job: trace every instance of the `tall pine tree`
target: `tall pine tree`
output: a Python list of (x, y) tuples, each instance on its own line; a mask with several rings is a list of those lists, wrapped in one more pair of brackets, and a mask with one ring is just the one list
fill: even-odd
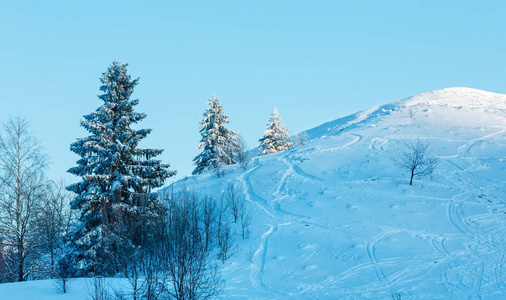
[(155, 159), (163, 150), (138, 148), (139, 142), (150, 133), (151, 129), (136, 130), (129, 127), (147, 117), (144, 113), (133, 112), (139, 100), (129, 100), (139, 79), (132, 80), (126, 69), (127, 65), (116, 61), (102, 74), (100, 90), (104, 93), (98, 97), (104, 102), (97, 110), (85, 116), (80, 125), (92, 134), (71, 144), (71, 150), (80, 156), (76, 166), (67, 171), (81, 177), (81, 181), (66, 188), (78, 194), (71, 203), (72, 208), (80, 211), (79, 222), (73, 237), (75, 259), (81, 274), (109, 275), (116, 274), (121, 255), (141, 243), (144, 236), (154, 229), (154, 220), (162, 211), (161, 205), (152, 189), (161, 187), (167, 178), (176, 174), (168, 169), (170, 164), (162, 164), (160, 160)]
[(289, 137), (287, 133), (289, 131), (282, 127), (281, 119), (278, 114), (277, 108), (275, 108), (268, 123), (267, 128), (264, 132), (264, 136), (258, 141), (261, 143), (262, 151), (262, 155), (279, 152), (290, 148), (294, 145), (290, 142), (288, 142)]
[(202, 136), (201, 142), (197, 148), (204, 150), (192, 160), (196, 166), (192, 174), (198, 174), (213, 169), (218, 169), (220, 166), (234, 164), (234, 157), (237, 147), (237, 140), (236, 133), (226, 128), (225, 124), (229, 123), (228, 116), (224, 115), (223, 108), (220, 104), (220, 99), (214, 95), (208, 101), (209, 106), (203, 114), (204, 118), (201, 122), (200, 132)]

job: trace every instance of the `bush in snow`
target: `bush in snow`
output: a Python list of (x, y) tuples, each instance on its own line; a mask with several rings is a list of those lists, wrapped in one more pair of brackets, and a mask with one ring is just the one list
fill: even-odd
[(292, 137), (292, 139), (295, 145), (297, 146), (301, 146), (305, 144), (310, 141), (309, 135), (305, 132), (302, 132)]

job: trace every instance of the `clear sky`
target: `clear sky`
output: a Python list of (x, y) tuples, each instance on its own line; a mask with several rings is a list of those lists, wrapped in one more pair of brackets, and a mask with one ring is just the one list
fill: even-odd
[(293, 134), (347, 114), (416, 94), (446, 87), (465, 86), (506, 94), (506, 1), (337, 1), (262, 1), (93, 1), (19, 1), (1, 0), (0, 5), (0, 122), (18, 113), (28, 119), (51, 160), (50, 177), (76, 181), (66, 170), (74, 165), (78, 157), (69, 151), (69, 145), (77, 138), (89, 135), (79, 124), (81, 118), (99, 106), (99, 78), (113, 60), (130, 63), (129, 74), (141, 78), (133, 96), (141, 100), (138, 109), (148, 116), (139, 126), (154, 130), (141, 146), (165, 149), (162, 160), (171, 164), (181, 178), (191, 173), (199, 139), (199, 122), (206, 107), (206, 100), (216, 93), (230, 118), (229, 128), (243, 134), (250, 147), (256, 147), (274, 107), (278, 107), (280, 116)]

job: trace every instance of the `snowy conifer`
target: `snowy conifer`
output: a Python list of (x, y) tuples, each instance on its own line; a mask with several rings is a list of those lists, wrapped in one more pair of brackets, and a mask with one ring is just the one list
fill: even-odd
[(197, 148), (198, 149), (204, 149), (201, 153), (193, 159), (194, 163), (196, 167), (192, 174), (198, 174), (213, 169), (217, 169), (223, 165), (235, 164), (234, 157), (237, 146), (237, 142), (236, 133), (226, 128), (225, 124), (229, 123), (228, 116), (224, 115), (223, 108), (220, 104), (220, 99), (214, 95), (208, 101), (209, 106), (203, 114), (204, 118), (201, 122), (200, 132), (202, 136), (201, 142)]
[(75, 258), (82, 274), (110, 275), (115, 273), (121, 252), (140, 244), (145, 232), (150, 232), (150, 222), (161, 212), (161, 205), (152, 189), (162, 186), (167, 178), (176, 174), (168, 169), (169, 165), (155, 159), (163, 150), (138, 148), (139, 142), (150, 133), (151, 129), (135, 130), (129, 127), (145, 118), (146, 114), (134, 112), (134, 106), (138, 105), (138, 100), (129, 100), (139, 79), (132, 80), (126, 69), (127, 65), (115, 60), (102, 77), (100, 90), (105, 93), (98, 97), (104, 102), (97, 110), (85, 116), (80, 125), (92, 134), (71, 144), (71, 150), (80, 156), (76, 166), (67, 171), (81, 177), (81, 181), (66, 188), (78, 194), (71, 203), (72, 208), (80, 211), (79, 222), (74, 234)]
[(258, 141), (261, 143), (262, 151), (262, 155), (279, 152), (288, 149), (292, 147), (292, 143), (288, 141), (289, 137), (287, 133), (289, 131), (282, 127), (281, 119), (278, 115), (277, 107), (275, 108), (268, 123), (267, 128), (264, 132), (264, 136)]

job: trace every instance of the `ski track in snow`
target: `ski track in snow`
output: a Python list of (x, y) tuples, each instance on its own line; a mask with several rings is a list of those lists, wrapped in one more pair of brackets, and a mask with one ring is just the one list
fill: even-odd
[[(290, 159), (289, 160), (289, 155), (287, 155), (283, 158), (283, 162), (290, 168), (291, 172), (300, 176), (307, 179), (314, 181), (322, 182), (325, 180), (321, 178), (320, 177), (309, 174), (303, 170)], [(278, 192), (279, 194), (279, 189)]]
[(289, 212), (281, 208), (281, 204), (278, 202), (285, 197), (279, 196), (285, 188), (287, 182), (291, 175), (296, 174), (304, 178), (310, 179), (314, 181), (323, 181), (323, 179), (309, 174), (303, 171), (299, 168), (300, 172), (301, 173), (297, 172), (295, 166), (292, 161), (288, 159), (288, 155), (285, 155), (282, 160), (288, 169), (283, 176), (279, 185), (274, 195), (279, 197), (274, 199), (273, 203), (273, 207), (275, 211), (282, 215), (287, 215), (293, 217), (295, 221), (305, 225), (311, 225), (330, 230), (330, 228), (326, 226), (308, 221), (312, 219), (310, 216), (302, 215)]
[[(250, 279), (251, 284), (254, 288), (269, 291), (263, 282), (262, 278), (265, 265), (265, 259), (268, 248), (268, 241), (272, 234), (278, 229), (278, 225), (268, 224), (269, 228), (261, 237), (259, 247), (252, 257)], [(250, 181), (250, 177), (254, 170), (256, 170), (261, 164), (251, 169), (240, 177), (242, 183), (244, 188), (244, 192), (246, 201), (254, 203), (257, 206), (268, 216), (273, 220), (275, 220), (274, 214), (270, 211), (266, 200), (257, 195), (254, 191)]]
[[(447, 288), (452, 289), (458, 294), (466, 290), (471, 292), (476, 299), (481, 299), (481, 291), (483, 284), (485, 267), (481, 261), (481, 267), (465, 276), (471, 276), (472, 281), (468, 287), (462, 282), (457, 282), (452, 285), (448, 280), (448, 275), (446, 271), (457, 272), (462, 267), (457, 258), (450, 254), (445, 245), (445, 237), (437, 236), (431, 240), (431, 245), (442, 257), (449, 264), (448, 268), (441, 276)], [(343, 280), (357, 276), (362, 272), (369, 270), (371, 266), (374, 270), (380, 284), (391, 289), (392, 284), (398, 280), (402, 280), (403, 276), (414, 271), (413, 270), (403, 269), (387, 277), (382, 267), (385, 263), (378, 260), (376, 256), (377, 243), (388, 233), (384, 231), (372, 239), (367, 246), (367, 253), (370, 260), (370, 265), (360, 265), (350, 269), (336, 276), (328, 277), (325, 283), (328, 284), (335, 283), (339, 280)], [(463, 219), (461, 211), (463, 203), (470, 197), (464, 193), (460, 193), (450, 199), (441, 197), (432, 197), (437, 200), (448, 200), (447, 214), (447, 218), (456, 229), (467, 239), (471, 239), (473, 246), (478, 237)], [(458, 147), (456, 156), (440, 156), (457, 168), (459, 172), (464, 172), (475, 178), (479, 176), (468, 170), (460, 167), (447, 158), (464, 158), (468, 156), (471, 149), (477, 144), (495, 135), (503, 133), (506, 129), (493, 132), (485, 136), (467, 141), (465, 145)], [(505, 259), (502, 255), (501, 260), (495, 267), (494, 274), (494, 280), (502, 292), (506, 287), (502, 280), (502, 263)], [(285, 156), (283, 161), (290, 166), (291, 172), (311, 180), (316, 180), (314, 176), (306, 173)], [(378, 138), (372, 140), (368, 148), (372, 149), (384, 151), (384, 146), (391, 140), (387, 138)], [(350, 142), (336, 147), (320, 150), (320, 152), (338, 150), (353, 145), (363, 138), (359, 135), (355, 135), (357, 138)], [(467, 182), (467, 188), (471, 185), (473, 189), (485, 190), (491, 186), (499, 186), (496, 182), (489, 186), (480, 186), (473, 182)], [(466, 187), (456, 184), (459, 190), (465, 191)], [(277, 193), (279, 194), (285, 184), (279, 186)], [(483, 181), (492, 182), (488, 179), (479, 177)], [(471, 165), (472, 169), (477, 166)], [(288, 178), (288, 172), (285, 179)], [(462, 140), (454, 140), (462, 142)]]
[[(483, 284), (493, 280), (501, 292), (505, 292), (506, 287), (504, 283), (502, 273), (504, 261), (504, 253), (493, 267), (493, 273), (491, 278), (485, 276), (486, 267), (479, 252), (475, 253), (477, 249), (481, 249), (481, 239), (494, 241), (493, 237), (485, 237), (479, 236), (469, 227), (468, 218), (464, 221), (462, 214), (462, 205), (468, 201), (470, 196), (465, 191), (472, 190), (481, 190), (485, 196), (489, 188), (501, 186), (499, 184), (472, 172), (480, 168), (476, 160), (471, 159), (470, 151), (477, 145), (496, 135), (505, 133), (506, 127), (501, 130), (492, 132), (484, 136), (466, 141), (465, 145), (458, 147), (456, 155), (439, 157), (456, 167), (455, 178), (452, 182), (461, 193), (454, 196), (450, 199), (439, 197), (433, 197), (439, 200), (448, 200), (447, 217), (450, 222), (464, 238), (468, 246), (467, 260), (461, 253), (458, 257), (450, 253), (445, 245), (446, 238), (441, 236), (434, 237), (431, 241), (432, 246), (447, 263), (442, 275), (443, 282), (451, 293), (463, 297), (471, 297), (481, 299)], [(367, 246), (367, 253), (379, 282), (384, 286), (393, 286), (396, 277), (406, 271), (402, 270), (387, 277), (382, 267), (382, 263), (377, 260), (376, 253), (377, 244), (388, 232), (383, 232), (373, 238)], [(384, 145), (388, 143), (391, 139), (377, 138), (371, 141), (368, 149), (384, 151)], [(451, 158), (463, 159), (469, 163), (468, 167), (464, 169), (451, 160)], [(473, 221), (490, 218), (490, 212), (485, 214), (472, 216)], [(345, 279), (356, 274), (350, 268), (349, 273), (345, 272), (339, 275)], [(472, 261), (477, 263), (480, 267), (471, 267), (469, 257), (473, 257)], [(504, 248), (504, 245), (492, 245), (493, 248), (499, 249)], [(360, 266), (357, 270), (363, 270), (366, 266)], [(460, 276), (459, 281), (454, 280), (456, 275)], [(481, 204), (488, 204), (482, 200)], [(499, 203), (503, 203), (499, 198)], [(451, 281), (448, 276), (452, 276)]]
[[(450, 180), (456, 189), (462, 192), (453, 197), (448, 204), (447, 217), (454, 227), (463, 235), (467, 245), (466, 256), (460, 255), (460, 259), (452, 256), (453, 265), (452, 263), (443, 275), (444, 282), (451, 293), (463, 297), (469, 296), (471, 293), (475, 299), (482, 299), (481, 293), (485, 283), (488, 287), (491, 281), (495, 283), (500, 292), (505, 292), (505, 288), (502, 276), (502, 270), (504, 263), (504, 254), (497, 258), (494, 264), (485, 267), (484, 256), (489, 255), (491, 249), (504, 249), (504, 245), (497, 240), (497, 237), (480, 228), (471, 229), (469, 225), (473, 221), (487, 220), (494, 217), (490, 211), (490, 206), (494, 204), (488, 198), (488, 202), (481, 197), (469, 195), (467, 191), (473, 190), (482, 192), (482, 195), (488, 195), (488, 190), (492, 187), (498, 187), (498, 183), (478, 175), (469, 170), (476, 167), (476, 162), (472, 160), (468, 161), (471, 165), (467, 168), (463, 168), (451, 160), (445, 160), (456, 168), (454, 179)], [(489, 212), (468, 216), (465, 222), (462, 216), (462, 206), (468, 202), (475, 205), (489, 208)], [(475, 141), (483, 141), (483, 138), (478, 138), (459, 148), (458, 156), (462, 159), (469, 157), (469, 152), (475, 144)], [(458, 281), (449, 279), (450, 274), (455, 278), (455, 274), (461, 274)], [(504, 130), (492, 133), (484, 137), (489, 137), (504, 131)], [(492, 195), (492, 199), (497, 199), (499, 204), (503, 204), (503, 202)], [(474, 266), (479, 263), (479, 267)], [(475, 233), (478, 229), (479, 234)]]
[(450, 200), (448, 204), (447, 215), (448, 219), (454, 226), (454, 227), (467, 237), (471, 238), (475, 236), (463, 221), (459, 214), (459, 210), (462, 205), (464, 201), (464, 200), (461, 201), (457, 203), (456, 200), (463, 194), (460, 194), (455, 196)]
[[(485, 277), (485, 265), (479, 256), (470, 249), (465, 257), (461, 252), (457, 255), (451, 254), (445, 246), (446, 237), (439, 235), (433, 236), (424, 232), (403, 229), (391, 228), (385, 228), (382, 232), (371, 239), (367, 246), (367, 254), (371, 263), (355, 266), (345, 271), (336, 276), (332, 276), (323, 282), (327, 285), (335, 284), (351, 278), (357, 278), (372, 268), (374, 271), (380, 285), (392, 291), (394, 286), (400, 283), (406, 283), (406, 278), (410, 277), (410, 281), (424, 280), (426, 271), (425, 268), (430, 269), (432, 264), (433, 259), (442, 258), (444, 270), (441, 277), (448, 290), (454, 295), (460, 295), (460, 297), (465, 297), (470, 296), (465, 293), (471, 293), (473, 298), (480, 299), (482, 298), (481, 294), (484, 282), (489, 283), (492, 279), (503, 293), (506, 287), (502, 279), (502, 271), (504, 260), (504, 254), (502, 254), (500, 260), (493, 268), (493, 278)], [(438, 254), (436, 257), (427, 256), (407, 257), (396, 257), (383, 259), (380, 261), (377, 257), (377, 246), (380, 241), (388, 235), (404, 232), (428, 241)], [(387, 266), (396, 268), (400, 265), (404, 264), (408, 266), (413, 264), (414, 260), (418, 267), (414, 269), (409, 267), (398, 270), (387, 277), (383, 268)], [(468, 247), (475, 248), (476, 240), (480, 238), (474, 234), (468, 229), (464, 229), (460, 233), (466, 233), (465, 237), (469, 239), (475, 238), (474, 242), (470, 242)], [(422, 262), (428, 262), (424, 268)], [(455, 276), (459, 276), (459, 280), (455, 280)], [(458, 228), (468, 228), (466, 227), (461, 227), (460, 223)], [(473, 257), (469, 261), (468, 255)], [(473, 266), (476, 264), (480, 265), (477, 267)], [(455, 213), (457, 217), (459, 213)]]
[(284, 190), (289, 176), (294, 173), (293, 168), (287, 163), (286, 158), (283, 158), (282, 160), (288, 167), (288, 171), (286, 171), (283, 175), (277, 188), (274, 194), (275, 195), (279, 195), (282, 189), (283, 190)]
[(453, 261), (453, 258), (452, 258), (450, 253), (445, 246), (444, 243), (446, 239), (445, 237), (439, 236), (434, 236), (431, 241), (432, 247), (445, 259), (449, 261)]
[(363, 139), (363, 136), (359, 134), (353, 133), (344, 133), (347, 135), (351, 135), (355, 137), (353, 140), (345, 144), (330, 148), (327, 148), (319, 150), (319, 152), (332, 152), (336, 150), (342, 149), (350, 146), (358, 142)]
[[(292, 224), (290, 222), (280, 223), (288, 217), (292, 221), (320, 226), (306, 221), (309, 217), (304, 216), (291, 213), (285, 210), (281, 209), (280, 204), (265, 199), (257, 195), (255, 192), (252, 184), (250, 178), (253, 173), (261, 165), (260, 162), (257, 166), (251, 169), (239, 178), (244, 188), (245, 199), (249, 202), (252, 202), (264, 211), (273, 221), (278, 220), (278, 224), (268, 224), (269, 228), (261, 237), (259, 246), (252, 259), (251, 268), (250, 281), (252, 286), (257, 289), (263, 289), (266, 291), (271, 292), (262, 280), (264, 267), (266, 262), (265, 258), (268, 250), (268, 241), (272, 234), (277, 231), (279, 227)], [(283, 176), (280, 184), (274, 194), (279, 196), (287, 179), (293, 172), (289, 165), (288, 169)], [(277, 213), (278, 217), (275, 217), (275, 213)]]
[(378, 151), (385, 151), (384, 148), (384, 147), (387, 143), (391, 141), (391, 138), (383, 137), (377, 137), (372, 139), (368, 147), (369, 147), (370, 150)]
[[(427, 270), (433, 270), (436, 262), (441, 271), (441, 283), (453, 297), (462, 298), (481, 299), (484, 292), (491, 296), (491, 284), (499, 291), (505, 294), (506, 286), (503, 273), (505, 260), (504, 253), (487, 265), (485, 261), (487, 255), (497, 255), (494, 251), (505, 248), (503, 239), (497, 236), (497, 231), (489, 231), (479, 225), (493, 218), (492, 211), (493, 205), (498, 205), (496, 211), (504, 211), (505, 200), (498, 193), (504, 182), (490, 179), (475, 171), (488, 167), (486, 163), (480, 160), (476, 153), (485, 147), (488, 142), (495, 143), (496, 137), (506, 132), (506, 127), (497, 126), (501, 130), (494, 130), (478, 138), (470, 139), (435, 137), (428, 136), (425, 138), (464, 144), (457, 147), (455, 155), (438, 156), (441, 160), (456, 167), (454, 173), (448, 172), (449, 188), (454, 194), (450, 196), (406, 195), (410, 197), (423, 198), (447, 202), (447, 219), (457, 231), (456, 233), (437, 234), (409, 232), (413, 235), (419, 235), (431, 245), (436, 256), (396, 257), (378, 260), (377, 253), (379, 242), (388, 235), (403, 231), (402, 229), (384, 230), (370, 240), (366, 248), (370, 262), (354, 266), (336, 275), (328, 276), (324, 281), (305, 288), (304, 292), (321, 291), (323, 284), (328, 290), (343, 285), (344, 281), (357, 279), (374, 270), (379, 286), (370, 283), (347, 291), (355, 290), (358, 296), (364, 289), (378, 292), (393, 291), (393, 286), (404, 285), (408, 282), (426, 282)], [(292, 161), (289, 156), (285, 156), (283, 161), (290, 167), (290, 173), (285, 173), (284, 183), (278, 187), (277, 194), (281, 194), (290, 176), (297, 175), (307, 180), (318, 181), (317, 177), (307, 173)], [(395, 135), (372, 138), (368, 146), (370, 150), (385, 152), (385, 145), (391, 141), (399, 139), (403, 136)], [(318, 149), (313, 152), (331, 152), (348, 147), (362, 140), (363, 136), (346, 132), (341, 135), (355, 135), (354, 139), (336, 147)], [(350, 185), (361, 180), (349, 180)], [(489, 212), (475, 214), (484, 209)], [(451, 239), (450, 248), (447, 247), (447, 241)], [(465, 167), (459, 166), (460, 162), (464, 163)], [(417, 264), (416, 268), (409, 267)], [(400, 265), (406, 266), (398, 269)], [(490, 189), (494, 189), (491, 195)]]
[(273, 219), (275, 218), (274, 214), (269, 211), (266, 207), (267, 205), (267, 201), (259, 196), (255, 193), (249, 179), (253, 171), (257, 169), (260, 165), (260, 164), (255, 167), (249, 170), (240, 176), (239, 179), (243, 186), (243, 192), (245, 196), (245, 200), (253, 204), (258, 207), (263, 211), (264, 211), (266, 215)]
[(283, 161), (287, 169), (283, 175), (277, 188), (273, 195), (274, 199), (270, 200), (264, 199), (255, 193), (251, 179), (252, 174), (261, 166), (260, 162), (253, 168), (241, 175), (239, 179), (242, 184), (246, 201), (253, 203), (263, 211), (268, 216), (272, 219), (273, 224), (268, 224), (269, 228), (261, 237), (259, 246), (253, 256), (251, 266), (250, 281), (252, 286), (257, 289), (262, 289), (269, 292), (273, 292), (263, 283), (263, 273), (266, 262), (266, 254), (268, 250), (268, 243), (270, 238), (280, 227), (294, 224), (312, 225), (323, 229), (330, 230), (328, 227), (309, 221), (312, 217), (297, 214), (289, 212), (281, 208), (279, 201), (284, 198), (285, 187), (289, 177), (295, 174), (305, 178), (317, 181), (323, 181), (323, 179), (308, 174), (300, 169), (296, 170), (293, 163), (287, 157), (283, 157)]
[(370, 241), (367, 245), (367, 253), (373, 267), (376, 275), (379, 281), (382, 285), (389, 286), (389, 283), (387, 277), (386, 277), (382, 268), (376, 256), (376, 243), (380, 241), (387, 232), (383, 231), (383, 232), (379, 234)]
[(262, 288), (267, 290), (267, 288), (264, 284), (262, 278), (265, 265), (265, 261), (267, 250), (268, 245), (268, 241), (271, 235), (277, 230), (277, 226), (269, 225), (269, 229), (261, 236), (261, 241), (259, 247), (252, 258), (251, 269), (250, 281), (253, 287), (258, 289)]

